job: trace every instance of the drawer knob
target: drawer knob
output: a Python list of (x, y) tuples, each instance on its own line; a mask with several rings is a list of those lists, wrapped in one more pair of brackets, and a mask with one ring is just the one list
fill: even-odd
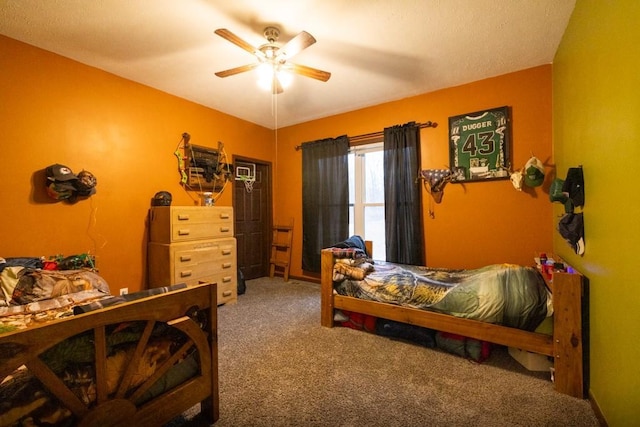
[(179, 218), (177, 219), (181, 221), (188, 220), (189, 220), (189, 215), (187, 214), (179, 214), (177, 218)]
[(179, 229), (178, 231), (178, 235), (182, 236), (191, 234), (189, 229)]
[(184, 262), (191, 261), (191, 257), (189, 256), (181, 256), (180, 259), (181, 262)]
[(229, 219), (230, 217), (231, 216), (227, 213), (221, 213), (220, 216), (221, 219)]
[(231, 267), (231, 263), (224, 263), (221, 265), (223, 266), (221, 267), (226, 269)]
[(223, 255), (229, 255), (231, 254), (231, 250), (229, 249), (223, 249), (222, 252)]
[(186, 271), (181, 271), (180, 274), (181, 277), (188, 277), (192, 275), (192, 274), (191, 270), (184, 270)]
[(225, 297), (228, 297), (232, 295), (232, 291), (226, 290), (228, 291), (224, 291), (222, 295)]
[(231, 280), (231, 277), (227, 276), (223, 278), (222, 281), (223, 283), (227, 283), (231, 282), (232, 278)]
[(230, 228), (228, 227), (220, 227), (220, 232), (229, 232), (230, 230)]

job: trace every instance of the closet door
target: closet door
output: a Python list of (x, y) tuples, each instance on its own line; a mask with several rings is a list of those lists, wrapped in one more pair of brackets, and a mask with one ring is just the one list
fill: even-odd
[(268, 276), (269, 272), (270, 243), (272, 218), (271, 175), (271, 164), (252, 159), (234, 157), (233, 163), (235, 168), (246, 167), (252, 170), (255, 164), (255, 180), (248, 189), (242, 180), (234, 180), (234, 192), (235, 234), (237, 241), (237, 261), (239, 269), (243, 272), (245, 280)]

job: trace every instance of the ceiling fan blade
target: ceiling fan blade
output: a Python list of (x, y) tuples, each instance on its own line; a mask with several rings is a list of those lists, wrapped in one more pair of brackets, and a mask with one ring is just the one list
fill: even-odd
[(215, 34), (216, 34), (234, 44), (238, 46), (246, 51), (255, 55), (261, 58), (264, 58), (264, 54), (256, 47), (247, 42), (236, 35), (227, 29), (222, 28), (215, 30)]
[(216, 76), (221, 77), (221, 78), (230, 76), (255, 69), (256, 68), (261, 64), (259, 63), (255, 63), (253, 64), (249, 64), (218, 72), (215, 73)]
[(288, 59), (292, 57), (304, 49), (316, 43), (316, 39), (312, 35), (305, 31), (302, 31), (292, 39), (279, 49), (278, 54), (279, 60), (284, 60)]
[(329, 80), (331, 73), (310, 67), (302, 65), (287, 62), (281, 65), (282, 68), (298, 74), (318, 80), (325, 82)]

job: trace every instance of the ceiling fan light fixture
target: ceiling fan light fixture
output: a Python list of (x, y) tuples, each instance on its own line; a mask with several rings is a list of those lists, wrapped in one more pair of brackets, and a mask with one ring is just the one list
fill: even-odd
[(274, 67), (269, 63), (265, 62), (258, 66), (257, 70), (258, 78), (257, 83), (259, 87), (265, 90), (270, 91), (272, 87), (273, 80), (274, 74)]
[(282, 87), (286, 89), (286, 88), (290, 87), (293, 81), (293, 74), (285, 70), (281, 70), (279, 68), (276, 72), (278, 78)]
[(282, 70), (276, 65), (266, 62), (257, 67), (258, 78), (257, 82), (258, 86), (266, 91), (273, 91), (274, 77), (279, 81), (280, 85), (283, 89), (290, 87), (293, 81), (293, 75), (289, 72)]
[(255, 55), (259, 62), (229, 69), (214, 73), (219, 77), (226, 77), (255, 69), (258, 69), (258, 85), (275, 94), (280, 93), (293, 82), (293, 73), (325, 82), (329, 79), (331, 73), (303, 65), (288, 63), (288, 59), (315, 43), (316, 39), (310, 34), (305, 31), (301, 32), (282, 46), (277, 42), (280, 32), (276, 27), (267, 27), (263, 33), (268, 43), (255, 47), (225, 28), (214, 30), (216, 34), (246, 51)]

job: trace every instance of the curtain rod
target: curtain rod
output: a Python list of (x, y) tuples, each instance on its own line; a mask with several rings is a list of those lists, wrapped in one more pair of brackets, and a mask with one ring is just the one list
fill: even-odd
[[(379, 131), (366, 134), (356, 135), (348, 138), (350, 142), (355, 141), (355, 142), (359, 141), (366, 140), (378, 137), (382, 137), (384, 135), (384, 131)], [(436, 122), (428, 121), (424, 123), (417, 123), (417, 125), (420, 129), (425, 128), (433, 127), (434, 129), (438, 125)], [(299, 145), (295, 147), (295, 151), (299, 151), (303, 146)]]

